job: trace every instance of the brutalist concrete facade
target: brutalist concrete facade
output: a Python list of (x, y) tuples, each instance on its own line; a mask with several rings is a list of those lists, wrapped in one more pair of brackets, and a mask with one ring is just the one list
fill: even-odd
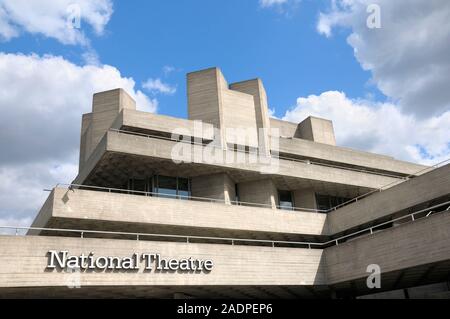
[[(92, 112), (82, 116), (79, 173), (71, 185), (55, 186), (26, 236), (0, 236), (0, 295), (4, 297), (68, 297), (227, 298), (319, 298), (368, 297), (447, 297), (450, 262), (450, 165), (432, 168), (338, 146), (331, 121), (310, 116), (299, 124), (270, 118), (266, 92), (260, 79), (228, 84), (220, 69), (212, 68), (187, 74), (188, 120), (137, 111), (135, 102), (122, 88), (94, 94)], [(371, 287), (372, 278), (380, 278), (380, 285)], [(374, 266), (381, 271), (380, 277), (370, 271)]]

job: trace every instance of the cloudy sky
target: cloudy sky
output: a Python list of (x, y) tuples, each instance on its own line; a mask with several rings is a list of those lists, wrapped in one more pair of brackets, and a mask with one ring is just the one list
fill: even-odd
[[(125, 88), (136, 100), (140, 110), (182, 117), (186, 117), (185, 72), (219, 65), (230, 82), (259, 77), (263, 79), (269, 96), (270, 107), (276, 117), (298, 122), (310, 114), (334, 120), (338, 144), (394, 156), (401, 159), (430, 164), (450, 158), (450, 0), (235, 0), (217, 1), (199, 0), (183, 1), (173, 0), (136, 2), (112, 0), (0, 0), (0, 224), (29, 225), (48, 194), (42, 190), (51, 188), (57, 183), (70, 183), (77, 173), (80, 123), (82, 114), (90, 111), (93, 92), (119, 87)], [(368, 27), (367, 20), (373, 22), (373, 3), (380, 9), (379, 28)]]

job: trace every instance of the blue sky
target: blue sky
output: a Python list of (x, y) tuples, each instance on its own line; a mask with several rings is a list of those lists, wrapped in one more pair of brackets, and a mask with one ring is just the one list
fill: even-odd
[[(140, 110), (180, 117), (187, 117), (185, 77), (187, 72), (215, 66), (220, 67), (229, 83), (259, 77), (265, 84), (270, 106), (276, 117), (298, 123), (311, 115), (333, 120), (337, 145), (392, 156), (398, 159), (432, 165), (450, 158), (450, 0), (167, 0), (137, 1), (109, 0), (0, 0), (0, 150), (0, 224), (29, 225), (48, 194), (41, 190), (54, 187), (58, 183), (70, 183), (78, 173), (79, 141), (81, 114), (91, 112), (92, 93), (123, 86), (135, 99)], [(74, 6), (81, 10), (81, 28), (70, 28), (67, 23)], [(367, 23), (372, 13), (368, 8), (375, 3), (379, 24), (375, 29)]]
[[(117, 67), (124, 76), (134, 78), (138, 86), (150, 77), (160, 77), (164, 82), (177, 87), (176, 94), (169, 96), (160, 95), (158, 113), (186, 117), (185, 74), (191, 71), (218, 65), (230, 82), (258, 77), (262, 78), (268, 92), (270, 104), (278, 117), (282, 117), (288, 108), (294, 106), (297, 97), (333, 90), (344, 91), (350, 97), (362, 97), (374, 93), (378, 98), (383, 99), (376, 87), (368, 84), (370, 72), (364, 71), (354, 57), (352, 47), (346, 44), (347, 30), (341, 30), (332, 38), (326, 38), (315, 31), (319, 12), (329, 7), (327, 1), (304, 1), (300, 4), (282, 8), (276, 7), (262, 8), (256, 0), (237, 0), (217, 1), (197, 0), (187, 1), (169, 0), (165, 1), (115, 1), (113, 13), (102, 37), (92, 34), (92, 28), (86, 23), (81, 22), (82, 31), (88, 34), (93, 49), (97, 52), (100, 62)], [(4, 52), (16, 52), (60, 55), (77, 64), (83, 64), (84, 46), (67, 46), (54, 39), (34, 34), (26, 34), (1, 45)], [(173, 66), (176, 70), (166, 76), (163, 71), (164, 66)]]

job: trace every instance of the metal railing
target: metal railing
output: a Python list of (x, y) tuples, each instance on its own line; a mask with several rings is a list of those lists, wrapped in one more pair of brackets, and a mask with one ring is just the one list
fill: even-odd
[(412, 178), (422, 174), (428, 171), (432, 171), (436, 169), (437, 168), (444, 166), (446, 163), (450, 163), (450, 159), (447, 159), (432, 166), (425, 168), (407, 176), (404, 181), (395, 181), (385, 185), (380, 188), (373, 190), (349, 200), (330, 209), (328, 212), (337, 210), (337, 209), (362, 199), (372, 194), (383, 191), (384, 190), (393, 186), (398, 185)]
[[(411, 223), (424, 218), (427, 218), (433, 214), (450, 212), (450, 200), (443, 203), (402, 216), (361, 230), (323, 242), (293, 241), (284, 241), (257, 239), (222, 237), (196, 236), (186, 235), (157, 234), (153, 233), (127, 232), (89, 230), (57, 228), (23, 227), (25, 226), (0, 226), (0, 229), (5, 229), (14, 230), (17, 237), (19, 234), (18, 230), (70, 233), (79, 234), (80, 238), (86, 238), (85, 234), (103, 235), (132, 236), (138, 241), (142, 240), (146, 237), (176, 239), (181, 240), (186, 243), (193, 243), (193, 240), (210, 241), (224, 241), (231, 245), (235, 245), (240, 243), (267, 244), (272, 247), (284, 247), (281, 245), (288, 245), (305, 246), (309, 249), (321, 249), (341, 244), (349, 239), (354, 239), (355, 236), (362, 235), (366, 233), (371, 235), (380, 232), (376, 229), (388, 225), (392, 226), (390, 229), (403, 225), (403, 224), (396, 225), (393, 223), (408, 219)], [(424, 216), (419, 216), (421, 214)]]
[[(267, 208), (271, 209), (276, 208), (285, 211), (301, 211), (323, 213), (327, 213), (329, 210), (323, 210), (307, 208), (295, 207), (288, 207), (281, 205), (272, 205), (268, 204), (247, 202), (239, 201), (228, 201), (224, 199), (209, 198), (205, 197), (190, 196), (170, 194), (158, 193), (156, 192), (140, 191), (125, 189), (106, 187), (76, 184), (62, 184), (60, 183), (55, 186), (58, 187), (67, 187), (68, 189), (72, 189), (77, 188), (82, 190), (85, 189), (90, 189), (112, 193), (125, 194), (146, 196), (150, 197), (165, 198), (183, 200), (190, 200), (195, 201), (212, 203), (229, 204), (237, 206)], [(47, 191), (52, 191), (50, 190), (44, 190)]]
[[(285, 209), (285, 207), (277, 206), (280, 209), (296, 211), (307, 211), (325, 213), (333, 211), (362, 199), (377, 192), (381, 192), (386, 189), (402, 183), (427, 171), (431, 171), (442, 166), (446, 163), (450, 163), (450, 159), (445, 160), (432, 166), (427, 167), (405, 177), (396, 176), (363, 169), (358, 169), (342, 166), (306, 160), (277, 156), (279, 157), (273, 157), (289, 161), (299, 162), (311, 165), (316, 165), (335, 168), (384, 176), (399, 179), (383, 186), (353, 198), (345, 202), (326, 210), (306, 208), (296, 207), (292, 207), (292, 209)], [(195, 145), (204, 146), (207, 144), (196, 142), (194, 138), (189, 141), (186, 141), (182, 139), (175, 139), (171, 137), (160, 136), (116, 129), (111, 129), (109, 130), (120, 134), (133, 135), (149, 138), (153, 138), (177, 142), (182, 142)], [(232, 201), (231, 203), (235, 205), (272, 208), (272, 206), (264, 204), (254, 203), (236, 202)], [(198, 199), (203, 201), (214, 200), (209, 198), (192, 197), (188, 198), (194, 200)], [(245, 150), (233, 149), (233, 151), (243, 152), (248, 154), (252, 153)], [(223, 150), (220, 146), (208, 144), (214, 147)], [(226, 150), (232, 150), (227, 147)], [(215, 201), (220, 202), (220, 199)]]
[[(251, 151), (239, 148), (233, 148), (227, 147), (223, 148), (217, 145), (195, 142), (196, 138), (192, 138), (188, 141), (183, 139), (176, 139), (171, 137), (155, 135), (141, 133), (130, 131), (115, 129), (110, 129), (110, 131), (115, 132), (119, 134), (134, 135), (142, 137), (160, 139), (175, 142), (180, 142), (194, 145), (205, 146), (210, 145), (211, 147), (225, 151), (232, 151), (239, 152), (247, 154), (258, 155), (257, 152), (251, 152)], [(337, 165), (326, 163), (313, 161), (308, 159), (299, 159), (291, 157), (282, 156), (278, 156), (272, 155), (272, 158), (295, 162), (304, 163), (304, 164), (321, 166), (348, 170), (362, 173), (366, 173), (388, 177), (393, 178), (402, 179), (406, 179), (406, 177), (380, 172), (379, 171), (361, 168), (361, 169), (341, 165)]]

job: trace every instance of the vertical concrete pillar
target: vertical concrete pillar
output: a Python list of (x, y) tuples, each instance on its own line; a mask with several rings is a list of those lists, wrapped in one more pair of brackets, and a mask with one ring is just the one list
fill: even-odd
[(136, 104), (133, 98), (122, 89), (117, 89), (97, 93), (93, 95), (92, 113), (83, 115), (80, 144), (80, 170), (86, 161), (105, 134), (107, 132), (122, 109), (136, 109)]
[(332, 121), (324, 119), (313, 117), (310, 116), (300, 123), (295, 134), (295, 137), (304, 139), (316, 142), (321, 143), (332, 145), (336, 145), (333, 125)]
[(251, 80), (240, 82), (230, 84), (230, 89), (251, 95), (254, 99), (255, 114), (257, 129), (258, 127), (258, 134), (262, 131), (259, 129), (264, 129), (264, 134), (259, 134), (258, 146), (261, 154), (267, 156), (270, 154), (270, 141), (268, 133), (270, 129), (270, 121), (268, 108), (267, 95), (263, 83), (259, 78)]
[(266, 205), (272, 208), (272, 209), (276, 209), (278, 205), (278, 193), (277, 189), (275, 185), (271, 179), (260, 180), (240, 183), (238, 184), (239, 200), (242, 202), (262, 204)]
[(232, 201), (234, 201), (236, 196), (235, 191), (235, 183), (228, 175), (224, 173), (208, 175), (194, 177), (191, 180), (191, 186), (192, 196), (197, 197), (216, 199), (223, 201), (227, 204), (231, 204)]
[[(227, 82), (219, 68), (212, 68), (204, 70), (190, 73), (187, 76), (188, 108), (189, 119), (194, 120), (198, 120), (212, 124), (219, 130), (220, 137), (216, 136), (216, 141), (219, 140), (223, 149), (229, 145), (240, 145), (254, 147), (258, 147), (257, 134), (257, 120), (256, 120), (254, 99), (252, 95), (230, 89)], [(233, 129), (233, 132), (226, 129)]]
[(294, 199), (294, 203), (295, 207), (299, 208), (316, 209), (317, 209), (316, 199), (315, 197), (315, 193), (313, 189), (300, 189), (298, 190), (294, 190), (293, 193)]

